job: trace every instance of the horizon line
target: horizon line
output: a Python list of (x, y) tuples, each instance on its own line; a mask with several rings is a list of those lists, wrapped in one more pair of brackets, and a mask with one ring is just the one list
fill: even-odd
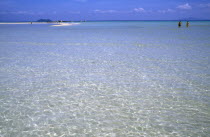
[[(190, 20), (184, 19), (176, 19), (172, 20), (81, 20), (67, 21), (64, 20), (64, 22), (83, 22), (86, 21), (84, 22), (98, 21), (210, 21), (210, 19), (190, 19), (192, 20), (188, 19)], [(0, 21), (1, 22), (39, 22), (37, 21)], [(52, 22), (57, 22), (58, 20), (54, 21), (49, 21)]]

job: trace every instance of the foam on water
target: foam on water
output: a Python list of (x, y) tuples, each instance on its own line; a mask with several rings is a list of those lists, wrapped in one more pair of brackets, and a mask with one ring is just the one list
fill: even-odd
[(6, 137), (13, 136), (21, 137), (38, 136), (61, 136), (65, 137), (74, 136), (114, 136), (118, 137), (137, 136), (208, 136), (210, 132), (210, 44), (209, 35), (210, 37), (210, 22), (191, 22), (190, 28), (177, 28), (177, 22), (86, 22), (76, 26), (72, 26), (52, 27), (46, 24), (34, 25), (6, 25), (0, 24), (0, 69), (1, 75), (0, 84), (0, 136)]

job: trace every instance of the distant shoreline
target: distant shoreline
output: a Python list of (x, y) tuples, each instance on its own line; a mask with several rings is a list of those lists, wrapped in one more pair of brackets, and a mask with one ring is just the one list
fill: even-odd
[(190, 20), (185, 19), (182, 19), (178, 20), (94, 20), (78, 21), (67, 21), (61, 22), (55, 21), (49, 22), (45, 22), (29, 21), (16, 21), (18, 22), (14, 21), (10, 21), (6, 22), (7, 21), (3, 21), (1, 22), (0, 20), (0, 24), (31, 24), (31, 22), (34, 24), (52, 24), (67, 23), (72, 23), (87, 22), (104, 22), (113, 21), (113, 22), (117, 21), (115, 22), (120, 21), (210, 21), (210, 20), (192, 20), (188, 19)]
[(77, 25), (81, 23), (76, 23), (70, 22), (72, 23), (68, 22), (70, 23), (64, 22), (66, 23), (52, 22), (0, 22), (0, 24), (27, 24), (31, 25), (36, 24), (51, 24), (53, 26), (66, 26)]
[[(81, 23), (85, 23), (82, 21), (69, 21), (61, 22), (54, 21), (50, 22), (0, 22), (0, 25), (4, 25), (3, 24), (7, 25), (12, 24), (10, 25), (17, 24), (26, 24), (30, 25), (37, 24), (50, 24), (52, 26), (57, 26), (55, 27), (64, 26), (68, 26), (77, 25)], [(197, 22), (206, 22), (210, 21), (210, 20), (90, 20), (88, 21), (84, 21), (87, 22), (176, 22), (181, 21), (186, 22), (184, 21)]]
[(135, 22), (148, 21), (149, 22), (158, 21), (162, 22), (160, 21), (167, 21), (165, 22), (169, 21), (168, 22), (172, 21), (176, 22), (174, 21), (210, 21), (210, 20), (88, 20), (85, 22), (111, 22), (111, 21), (115, 22), (120, 21), (118, 22), (123, 21), (127, 22), (126, 21), (128, 22), (131, 21)]
[(53, 22), (49, 22), (51, 23), (45, 22), (0, 22), (0, 24), (32, 24), (30, 23), (35, 24), (57, 24), (59, 23)]

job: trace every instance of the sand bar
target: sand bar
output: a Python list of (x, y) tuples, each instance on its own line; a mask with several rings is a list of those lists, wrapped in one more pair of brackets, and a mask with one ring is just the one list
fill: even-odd
[(53, 26), (66, 26), (79, 25), (81, 23), (58, 23), (60, 24), (52, 25)]

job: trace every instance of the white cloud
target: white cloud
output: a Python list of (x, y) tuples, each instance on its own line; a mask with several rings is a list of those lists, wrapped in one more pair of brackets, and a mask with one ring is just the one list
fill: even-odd
[(159, 13), (171, 13), (175, 12), (175, 10), (169, 9), (165, 10), (158, 10)]
[(67, 13), (72, 14), (80, 14), (80, 11), (70, 11)]
[(14, 12), (10, 12), (13, 14), (35, 14), (33, 12), (23, 11), (18, 11)]
[(136, 12), (137, 12), (141, 13), (146, 12), (144, 8), (136, 8), (132, 9)]
[(171, 9), (167, 9), (167, 12), (175, 12), (175, 10)]
[(44, 14), (41, 12), (37, 12), (37, 13), (29, 11), (1, 11), (0, 14), (10, 14), (23, 15), (29, 15), (40, 14)]
[(200, 4), (199, 7), (201, 7), (210, 8), (210, 3), (206, 3), (208, 4)]
[(96, 9), (98, 10), (94, 10), (94, 13), (116, 13), (118, 11), (114, 10), (100, 10)]
[(192, 7), (188, 4), (190, 3), (188, 3), (181, 5), (177, 6), (177, 8), (187, 10), (192, 9)]

